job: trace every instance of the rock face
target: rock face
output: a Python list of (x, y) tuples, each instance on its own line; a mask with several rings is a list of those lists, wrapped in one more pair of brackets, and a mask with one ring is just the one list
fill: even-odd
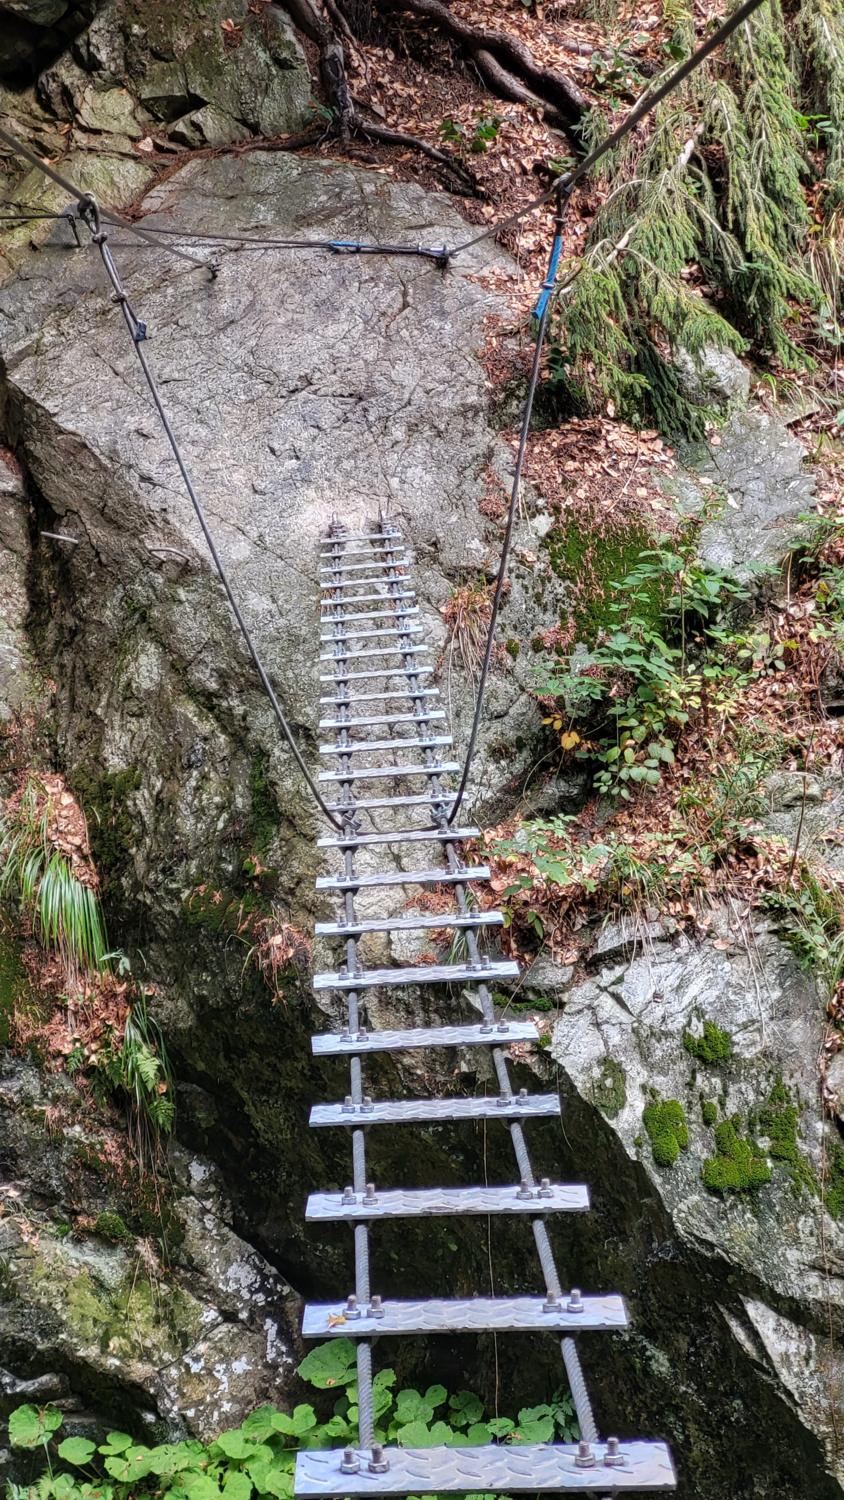
[(631, 1334), (611, 1368), (610, 1380), (620, 1380), (625, 1357), (633, 1365), (626, 1385), (614, 1387), (621, 1425), (630, 1425), (637, 1408), (668, 1413), (671, 1440), (691, 1461), (692, 1492), (700, 1496), (768, 1496), (776, 1484), (789, 1494), (839, 1495), (844, 1472), (835, 1430), (844, 1366), (838, 1341), (844, 1327), (839, 1277), (844, 1258), (844, 1234), (819, 1201), (825, 1172), (825, 1139), (817, 1098), (816, 1062), (823, 1010), (814, 985), (770, 931), (733, 924), (720, 912), (705, 943), (629, 924), (597, 945), (593, 974), (571, 983), (553, 1033), (552, 1052), (570, 1091), (565, 1128), (574, 1153), (591, 1148), (591, 1170), (616, 1191), (597, 1193), (583, 1277), (622, 1280), (635, 1314)]
[[(132, 1164), (122, 1155), (119, 1136), (93, 1127), (74, 1085), (15, 1059), (4, 1062), (0, 1076), (0, 1185), (3, 1317), (0, 1323), (0, 1367), (8, 1367), (3, 1386), (7, 1409), (26, 1399), (26, 1381), (40, 1381), (40, 1399), (60, 1397), (72, 1420), (141, 1421), (149, 1432), (210, 1438), (265, 1400), (282, 1401), (293, 1370), (298, 1301), (270, 1265), (230, 1228), (231, 1214), (211, 1165), (176, 1148), (171, 1154), (172, 1198), (163, 1232), (173, 1264), (165, 1273), (153, 1231), (155, 1196), (142, 1176), (122, 1188)], [(71, 1230), (68, 1219), (82, 1204), (87, 1212), (89, 1231)]]

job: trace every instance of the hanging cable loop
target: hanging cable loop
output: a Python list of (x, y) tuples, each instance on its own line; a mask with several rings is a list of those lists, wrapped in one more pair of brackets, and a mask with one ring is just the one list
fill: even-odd
[(101, 226), (98, 207), (91, 195), (86, 195), (86, 200), (80, 207), (83, 218), (92, 230), (103, 264), (133, 343), (146, 383), (233, 614), (274, 714), (279, 728), (310, 791), (323, 814), (334, 828), (342, 832), (342, 825), (325, 802), (304, 760), (233, 591), (229, 577), (168, 417), (163, 405), (158, 387), (142, 346), (147, 336), (147, 327), (134, 312), (107, 242), (108, 236)]
[(557, 206), (555, 230), (545, 280), (534, 311), (538, 318), (534, 350), (527, 394), (524, 406), (509, 505), (494, 592), (472, 723), (458, 791), (447, 817), (449, 825), (455, 820), (465, 795), (483, 712), (486, 685), (493, 651), (496, 627), (507, 576), (508, 564), (521, 489), (521, 482), (545, 340), (561, 251), (566, 210), (575, 184), (569, 183), (556, 186)]

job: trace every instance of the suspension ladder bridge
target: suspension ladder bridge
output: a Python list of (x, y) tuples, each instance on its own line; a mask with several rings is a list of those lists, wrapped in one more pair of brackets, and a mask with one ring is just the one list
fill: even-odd
[[(600, 1440), (576, 1345), (578, 1334), (624, 1328), (628, 1320), (622, 1297), (563, 1288), (547, 1227), (548, 1215), (588, 1211), (588, 1187), (535, 1179), (524, 1127), (530, 1120), (559, 1114), (558, 1096), (512, 1089), (507, 1050), (511, 1043), (539, 1041), (534, 1024), (496, 1016), (489, 983), (517, 977), (517, 964), (491, 956), (482, 944), (504, 922), (501, 912), (477, 909), (469, 892), (490, 875), (486, 865), (467, 862), (467, 847), (480, 830), (448, 822), (456, 800), (445, 781), (461, 767), (444, 757), (450, 743), (426, 651), (405, 546), (396, 527), (381, 520), (372, 531), (351, 535), (335, 523), (323, 540), (321, 562), (322, 730), (333, 736), (320, 746), (326, 766), (318, 778), (338, 827), (318, 842), (340, 862), (336, 873), (317, 879), (317, 890), (337, 898), (336, 920), (316, 923), (315, 933), (336, 947), (337, 968), (314, 976), (314, 991), (341, 997), (347, 1013), (342, 1031), (312, 1037), (316, 1056), (349, 1058), (349, 1092), (342, 1101), (313, 1106), (310, 1126), (345, 1128), (351, 1135), (351, 1183), (341, 1192), (313, 1192), (305, 1214), (310, 1222), (347, 1222), (354, 1235), (354, 1290), (336, 1302), (306, 1306), (302, 1333), (317, 1340), (339, 1335), (356, 1339), (359, 1418), (358, 1447), (299, 1452), (294, 1483), (297, 1497), (398, 1496), (425, 1494), (663, 1491), (676, 1487), (671, 1456), (662, 1442)], [(379, 1441), (373, 1406), (372, 1346), (375, 1340), (417, 1334), (545, 1331), (558, 1337), (582, 1437), (578, 1443), (389, 1448)], [(384, 1220), (434, 1216), (522, 1216), (534, 1239), (541, 1281), (537, 1296), (389, 1300), (372, 1288), (369, 1228)], [(367, 1132), (379, 1127), (494, 1119), (509, 1128), (515, 1160), (514, 1185), (398, 1190), (371, 1181), (367, 1167)], [(488, 1048), (497, 1091), (485, 1097), (379, 1100), (365, 1091), (364, 1059), (383, 1052), (466, 1047)], [(372, 991), (451, 984), (470, 989), (480, 1018), (473, 1023), (379, 1031), (367, 1028), (366, 998)], [(426, 930), (460, 932), (464, 961), (368, 970), (358, 950), (368, 933), (395, 934)], [(430, 867), (358, 872), (361, 851), (407, 845), (433, 851)], [(402, 906), (404, 888), (448, 888), (454, 896), (451, 911), (414, 914)], [(395, 887), (399, 905), (395, 915), (360, 916), (355, 905), (360, 892)], [(376, 825), (395, 813), (395, 825), (386, 830)]]

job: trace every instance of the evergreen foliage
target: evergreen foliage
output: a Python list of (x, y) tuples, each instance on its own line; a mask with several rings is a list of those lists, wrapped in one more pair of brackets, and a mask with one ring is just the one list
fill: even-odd
[[(611, 162), (607, 199), (593, 220), (582, 269), (560, 296), (553, 327), (552, 378), (580, 408), (610, 404), (626, 419), (645, 413), (666, 431), (700, 437), (713, 410), (690, 399), (672, 357), (679, 347), (696, 356), (705, 346), (754, 351), (794, 370), (813, 366), (811, 347), (838, 343), (840, 232), (840, 207), (844, 198), (844, 0), (804, 0), (795, 24), (787, 26), (778, 0), (770, 0), (733, 36), (724, 54), (708, 63), (660, 106), (645, 144), (637, 133)], [(807, 194), (821, 162), (823, 219), (813, 224)], [(678, 9), (674, 51), (692, 46), (690, 19)]]

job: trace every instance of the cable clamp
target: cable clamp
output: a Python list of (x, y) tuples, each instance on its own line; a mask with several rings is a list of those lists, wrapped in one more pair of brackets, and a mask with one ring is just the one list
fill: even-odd
[(329, 247), (332, 252), (340, 254), (347, 253), (361, 253), (363, 249), (362, 243), (357, 242), (336, 240), (331, 242)]

